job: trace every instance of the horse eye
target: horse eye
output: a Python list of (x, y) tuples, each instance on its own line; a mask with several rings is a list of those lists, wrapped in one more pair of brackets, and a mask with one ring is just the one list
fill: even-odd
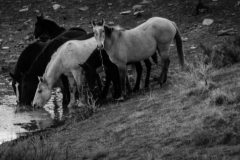
[(41, 93), (41, 90), (38, 90), (38, 93)]

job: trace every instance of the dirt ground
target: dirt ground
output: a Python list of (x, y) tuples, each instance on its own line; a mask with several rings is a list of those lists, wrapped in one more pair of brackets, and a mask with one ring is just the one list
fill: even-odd
[[(204, 146), (195, 144), (191, 142), (197, 130), (201, 130), (202, 120), (211, 113), (217, 114), (224, 109), (209, 108), (210, 104), (209, 94), (201, 96), (186, 96), (178, 85), (180, 83), (177, 78), (179, 65), (175, 45), (170, 50), (171, 61), (169, 78), (167, 84), (162, 87), (155, 85), (151, 91), (141, 92), (135, 95), (130, 99), (122, 103), (107, 104), (97, 110), (91, 118), (83, 121), (75, 120), (59, 128), (53, 129), (51, 133), (47, 133), (48, 137), (46, 141), (57, 146), (58, 158), (73, 159), (162, 159), (240, 159), (240, 145), (236, 144), (215, 144)], [(119, 25), (127, 29), (132, 28), (140, 24), (149, 18), (155, 16), (165, 17), (175, 22), (180, 29), (184, 43), (185, 57), (187, 63), (193, 62), (201, 51), (200, 43), (212, 48), (221, 43), (227, 38), (239, 32), (240, 24), (240, 1), (236, 0), (201, 0), (209, 9), (203, 8), (198, 15), (195, 15), (198, 2), (197, 0), (113, 0), (71, 0), (65, 1), (21, 0), (17, 1), (13, 0), (0, 0), (0, 31), (1, 47), (9, 47), (9, 49), (0, 49), (0, 73), (8, 78), (8, 72), (12, 70), (22, 50), (33, 41), (32, 34), (36, 18), (35, 15), (41, 12), (58, 23), (67, 28), (79, 26), (90, 32), (92, 31), (90, 20), (101, 20), (103, 17), (107, 23), (114, 22), (114, 25)], [(221, 89), (232, 90), (236, 89), (239, 85), (239, 65), (225, 71), (224, 69), (214, 75), (219, 84)], [(142, 5), (138, 11), (145, 11), (139, 16), (134, 16), (133, 6)], [(205, 18), (214, 20), (211, 25), (203, 25), (202, 23)], [(53, 4), (60, 4), (61, 6), (57, 11), (52, 8)], [(120, 12), (129, 10), (132, 12), (126, 15), (121, 15)], [(155, 66), (152, 75), (158, 74), (159, 69)], [(29, 10), (22, 12), (18, 12), (26, 6)], [(230, 30), (224, 36), (220, 34), (225, 30)]]

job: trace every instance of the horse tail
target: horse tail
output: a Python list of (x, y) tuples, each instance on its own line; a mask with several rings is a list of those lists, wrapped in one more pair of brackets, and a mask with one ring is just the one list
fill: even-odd
[(174, 22), (172, 22), (176, 29), (176, 33), (174, 38), (175, 38), (177, 49), (178, 54), (179, 58), (179, 62), (182, 67), (183, 70), (184, 66), (184, 56), (183, 45), (179, 29), (178, 28)]

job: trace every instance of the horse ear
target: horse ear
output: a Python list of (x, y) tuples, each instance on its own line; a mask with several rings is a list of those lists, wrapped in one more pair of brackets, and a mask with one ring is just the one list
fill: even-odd
[(40, 16), (43, 18), (44, 18), (44, 14), (42, 12)]
[(44, 16), (42, 12), (41, 15), (36, 15), (37, 20), (41, 20), (45, 17)]
[(94, 28), (96, 25), (95, 21), (93, 20), (92, 19), (92, 23), (91, 23)]
[(105, 25), (105, 21), (106, 20), (102, 19), (101, 24), (104, 25)]
[(13, 73), (9, 72), (9, 76), (10, 75), (12, 79), (15, 79), (15, 75)]
[(43, 78), (39, 76), (38, 75), (39, 82), (43, 82)]

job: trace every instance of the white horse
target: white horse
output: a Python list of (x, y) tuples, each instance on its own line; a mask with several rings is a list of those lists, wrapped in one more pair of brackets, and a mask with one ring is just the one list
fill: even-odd
[(69, 81), (70, 89), (70, 101), (68, 107), (71, 107), (75, 105), (80, 106), (84, 106), (80, 99), (76, 105), (75, 93), (77, 88), (80, 97), (81, 97), (82, 69), (79, 65), (83, 64), (88, 58), (96, 48), (97, 43), (94, 37), (91, 38), (86, 40), (77, 41), (79, 40), (74, 40), (68, 41), (61, 46), (52, 56), (51, 60), (46, 68), (45, 72), (43, 77), (39, 77), (39, 83), (34, 97), (33, 104), (34, 107), (43, 107), (48, 101), (50, 99), (52, 90), (55, 83), (59, 78), (62, 73), (67, 76)]
[(112, 27), (106, 26), (104, 21), (97, 23), (97, 24), (92, 20), (93, 31), (97, 42), (97, 48), (100, 50), (105, 49), (111, 61), (117, 65), (119, 72), (122, 92), (122, 97), (119, 99), (123, 99), (123, 97), (126, 93), (125, 86), (126, 67), (127, 63), (139, 62), (150, 57), (158, 50), (160, 55), (163, 66), (159, 81), (160, 85), (166, 82), (168, 69), (170, 63), (169, 56), (169, 49), (172, 42), (175, 38), (180, 63), (183, 69), (184, 65), (184, 56), (183, 51), (182, 42), (179, 30), (174, 22), (164, 18), (157, 17), (153, 17), (148, 20), (144, 23), (132, 29), (128, 30), (124, 30), (117, 27)]

